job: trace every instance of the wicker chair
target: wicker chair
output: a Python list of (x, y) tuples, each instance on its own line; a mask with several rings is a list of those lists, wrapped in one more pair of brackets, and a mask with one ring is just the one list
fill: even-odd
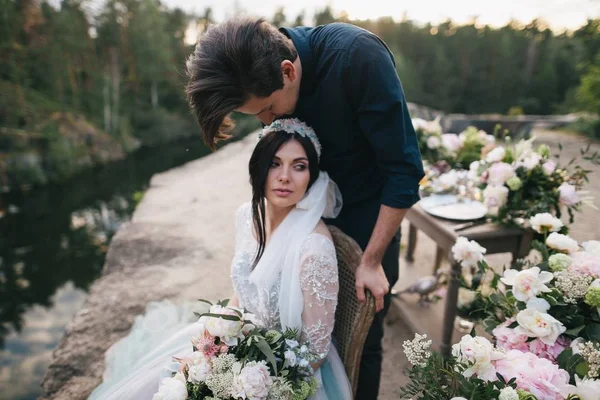
[(332, 235), (336, 250), (339, 269), (339, 299), (336, 311), (333, 335), (336, 348), (340, 356), (351, 384), (354, 396), (355, 396), (358, 381), (360, 362), (364, 343), (375, 314), (375, 299), (368, 290), (365, 304), (361, 304), (356, 297), (355, 282), (355, 271), (360, 263), (362, 251), (356, 242), (337, 227), (329, 225), (328, 227)]

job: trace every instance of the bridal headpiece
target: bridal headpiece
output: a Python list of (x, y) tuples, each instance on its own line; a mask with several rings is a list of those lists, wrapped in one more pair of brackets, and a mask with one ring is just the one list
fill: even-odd
[(262, 132), (259, 134), (258, 138), (260, 139), (270, 132), (283, 131), (291, 134), (295, 133), (299, 135), (310, 139), (316, 151), (319, 161), (320, 161), (322, 151), (320, 142), (313, 129), (304, 122), (296, 118), (283, 118), (274, 120), (271, 124), (263, 128)]

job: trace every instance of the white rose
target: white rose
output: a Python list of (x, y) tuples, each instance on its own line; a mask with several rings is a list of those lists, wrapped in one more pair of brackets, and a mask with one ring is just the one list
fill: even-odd
[(432, 149), (436, 149), (440, 147), (441, 143), (440, 139), (436, 136), (430, 136), (427, 140), (427, 144), (428, 148)]
[(486, 156), (485, 161), (489, 163), (499, 162), (503, 160), (505, 156), (506, 152), (504, 148), (500, 146), (495, 148), (489, 152)]
[(447, 133), (441, 135), (442, 144), (448, 151), (452, 152), (456, 152), (461, 146), (461, 142), (458, 136), (454, 133)]
[(555, 232), (559, 231), (564, 225), (561, 220), (553, 216), (549, 213), (539, 213), (534, 216), (530, 218), (530, 223), (532, 228), (538, 233)]
[(559, 202), (567, 206), (572, 206), (578, 203), (580, 200), (575, 187), (569, 183), (563, 182), (559, 187)]
[(452, 346), (452, 354), (460, 363), (471, 364), (462, 374), (468, 378), (476, 374), (479, 379), (493, 381), (497, 380), (495, 367), (492, 362), (504, 357), (503, 353), (494, 348), (492, 344), (485, 338), (479, 336), (473, 337), (469, 335), (464, 335), (459, 343)]
[(505, 285), (512, 286), (512, 292), (515, 298), (520, 301), (526, 302), (540, 293), (551, 292), (551, 290), (544, 284), (550, 282), (553, 278), (553, 274), (546, 271), (540, 272), (540, 267), (533, 267), (529, 269), (519, 271), (512, 269), (504, 270), (504, 276), (500, 279)]
[(597, 400), (600, 392), (600, 380), (591, 379), (587, 378), (581, 379), (576, 373), (575, 376), (576, 386), (569, 385), (561, 391), (565, 398), (571, 395), (576, 395), (582, 400)]
[(474, 241), (470, 241), (464, 237), (458, 237), (456, 242), (452, 248), (452, 254), (454, 259), (462, 265), (462, 267), (467, 268), (474, 266), (476, 266), (478, 262), (484, 260), (484, 255), (487, 250)]
[(498, 400), (519, 400), (519, 396), (517, 391), (511, 387), (505, 387), (500, 392)]
[(208, 360), (202, 352), (196, 351), (192, 353), (187, 363), (188, 367), (188, 381), (197, 384), (206, 381), (207, 377), (212, 373), (212, 366), (210, 360)]
[(551, 160), (547, 160), (542, 166), (543, 169), (545, 174), (550, 175), (556, 170), (556, 166), (557, 166), (555, 162)]
[(504, 185), (507, 180), (515, 176), (516, 176), (515, 172), (513, 168), (510, 164), (502, 162), (497, 162), (492, 165), (488, 170), (488, 178), (487, 182), (491, 185)]
[(576, 253), (579, 249), (577, 242), (573, 239), (565, 235), (554, 232), (551, 232), (546, 241), (546, 245), (549, 247), (564, 253)]
[(509, 190), (507, 187), (499, 185), (490, 185), (485, 188), (483, 192), (484, 202), (488, 209), (488, 214), (493, 215), (497, 215), (500, 208), (505, 205), (508, 199)]
[(285, 360), (284, 366), (294, 367), (297, 363), (297, 358), (295, 353), (291, 350), (287, 350), (284, 354)]
[(592, 240), (581, 243), (583, 248), (584, 248), (585, 252), (589, 253), (593, 255), (600, 256), (600, 241)]
[(270, 386), (273, 384), (273, 380), (269, 373), (269, 369), (265, 361), (257, 362), (253, 361), (246, 364), (239, 373), (234, 375), (233, 381), (232, 396), (235, 398), (249, 399), (258, 400), (267, 398)]
[(239, 311), (229, 307), (223, 307), (219, 305), (214, 305), (210, 307), (210, 313), (236, 317), (240, 319), (235, 321), (218, 317), (214, 317), (204, 316), (199, 319), (204, 325), (206, 330), (213, 336), (221, 338), (228, 346), (237, 345), (237, 338), (243, 337), (242, 328), (244, 324), (238, 313)]
[(528, 301), (526, 309), (521, 311), (517, 314), (517, 321), (519, 325), (514, 330), (516, 334), (525, 335), (529, 337), (537, 337), (544, 343), (550, 346), (554, 344), (559, 336), (566, 331), (566, 327), (559, 321), (545, 312), (551, 307), (546, 300), (535, 298)]
[(152, 400), (186, 400), (188, 396), (187, 388), (185, 383), (185, 379), (181, 373), (177, 373), (174, 377), (170, 378), (164, 378), (161, 383), (158, 392), (153, 395)]

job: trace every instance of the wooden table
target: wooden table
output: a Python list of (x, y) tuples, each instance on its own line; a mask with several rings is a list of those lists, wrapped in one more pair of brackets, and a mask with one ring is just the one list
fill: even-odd
[[(451, 249), (459, 236), (464, 236), (470, 240), (474, 240), (487, 249), (487, 254), (506, 253), (512, 253), (513, 260), (524, 257), (529, 253), (531, 242), (533, 238), (533, 231), (516, 228), (503, 227), (496, 224), (487, 223), (470, 227), (456, 233), (455, 229), (464, 223), (450, 221), (434, 217), (423, 210), (418, 203), (409, 210), (405, 218), (409, 221), (408, 247), (406, 257), (407, 261), (412, 261), (417, 241), (417, 231), (421, 231), (435, 241), (437, 245), (436, 259), (434, 270), (438, 268), (443, 258), (447, 258), (451, 265), (450, 275), (448, 281), (446, 300), (444, 307), (444, 312), (440, 350), (444, 356), (448, 356), (450, 352), (457, 306), (458, 294), (460, 283), (461, 266), (452, 257)], [(423, 318), (418, 313), (407, 318)]]

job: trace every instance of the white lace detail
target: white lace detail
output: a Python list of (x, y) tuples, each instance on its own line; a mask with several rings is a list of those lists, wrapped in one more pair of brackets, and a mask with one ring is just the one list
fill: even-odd
[[(300, 283), (304, 298), (304, 306), (302, 314), (302, 340), (309, 340), (311, 351), (325, 358), (328, 352), (335, 319), (335, 311), (337, 306), (339, 286), (338, 279), (337, 261), (334, 244), (329, 238), (317, 233), (313, 233), (306, 238), (301, 248), (302, 259), (300, 275)], [(279, 278), (271, 288), (256, 286), (249, 281), (250, 269), (257, 250), (257, 243), (252, 235), (252, 224), (250, 203), (246, 203), (238, 209), (236, 221), (236, 247), (231, 269), (231, 277), (234, 288), (240, 300), (240, 305), (252, 312), (270, 328), (281, 329), (280, 315), (278, 307), (281, 283)]]

